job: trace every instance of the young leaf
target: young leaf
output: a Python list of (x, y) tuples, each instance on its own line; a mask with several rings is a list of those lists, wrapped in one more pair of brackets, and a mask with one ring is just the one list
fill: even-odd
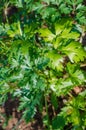
[(85, 56), (86, 58), (86, 54), (85, 50), (84, 50), (79, 42), (72, 42), (67, 45), (68, 46), (62, 47), (62, 52), (66, 54), (69, 58), (72, 63), (75, 62), (76, 62), (76, 63), (80, 61), (84, 61)]
[(55, 37), (55, 35), (47, 28), (43, 28), (45, 29), (39, 29), (40, 35), (44, 38), (46, 42), (52, 42), (52, 41)]
[(56, 68), (57, 70), (62, 71), (63, 69), (63, 65), (62, 64), (64, 60), (63, 56), (59, 54), (52, 50), (52, 52), (48, 52), (47, 55), (47, 56), (50, 60), (51, 64), (54, 69)]

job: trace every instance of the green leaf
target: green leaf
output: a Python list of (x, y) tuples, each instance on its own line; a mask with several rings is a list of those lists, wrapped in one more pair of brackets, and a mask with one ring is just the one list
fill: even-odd
[(72, 42), (70, 43), (66, 46), (62, 47), (62, 52), (66, 54), (69, 58), (71, 62), (76, 62), (76, 63), (80, 61), (84, 61), (85, 56), (86, 58), (86, 54), (85, 50), (84, 50), (79, 42)]
[(44, 40), (48, 42), (48, 41), (52, 42), (52, 41), (55, 37), (55, 35), (47, 28), (42, 28), (44, 29), (39, 29), (40, 34), (44, 39)]
[(57, 98), (54, 92), (53, 94), (52, 92), (51, 97), (51, 102), (55, 109), (57, 110), (58, 106), (58, 103)]
[(57, 53), (56, 51), (52, 50), (52, 52), (48, 52), (47, 55), (47, 56), (50, 60), (50, 62), (54, 70), (56, 67), (57, 70), (62, 71), (63, 69), (63, 65), (62, 64), (64, 60), (63, 56)]
[(27, 41), (21, 41), (21, 48), (20, 49), (23, 55), (27, 55), (29, 52), (29, 48), (31, 43), (30, 43)]
[(58, 35), (63, 31), (64, 27), (63, 23), (62, 25), (59, 23), (55, 23), (55, 27), (56, 35)]
[(74, 64), (68, 63), (67, 66), (67, 70), (71, 79), (74, 84), (75, 81), (75, 83), (80, 85), (81, 84), (85, 81), (85, 77), (84, 74), (80, 69), (80, 67)]
[(73, 39), (77, 40), (80, 35), (79, 33), (75, 32), (70, 32), (71, 30), (71, 28), (65, 28), (62, 33), (61, 36), (62, 38), (69, 39)]
[(68, 8), (64, 2), (63, 5), (62, 3), (60, 7), (61, 13), (69, 14), (71, 11), (69, 7)]
[(52, 126), (54, 130), (58, 130), (63, 129), (65, 125), (65, 121), (64, 117), (60, 116), (56, 116), (53, 120), (52, 122)]
[(20, 35), (21, 33), (19, 21), (18, 23), (14, 23), (9, 26), (9, 31), (8, 29), (7, 34), (10, 36), (8, 37), (12, 37), (12, 38), (16, 36), (16, 35)]
[(57, 96), (64, 95), (68, 94), (71, 89), (72, 89), (74, 85), (71, 80), (70, 78), (64, 79), (60, 78), (57, 82), (57, 84), (55, 86), (55, 92)]
[(53, 17), (51, 16), (55, 16), (53, 15), (57, 13), (57, 12), (56, 8), (50, 7), (45, 5), (46, 7), (41, 10), (40, 11), (41, 14), (43, 19)]
[(68, 27), (69, 28), (72, 24), (72, 23), (71, 19), (66, 19), (64, 18), (55, 23), (55, 29), (56, 35), (58, 35), (66, 28), (64, 27)]
[(62, 38), (58, 36), (53, 42), (53, 45), (56, 50), (59, 46), (61, 46), (63, 42)]
[(83, 2), (83, 0), (78, 0), (76, 1), (77, 5)]
[(34, 6), (32, 7), (34, 12), (35, 11), (37, 10), (38, 11), (42, 11), (40, 10), (44, 8), (42, 7), (46, 6), (38, 2), (34, 2), (36, 3), (32, 5)]

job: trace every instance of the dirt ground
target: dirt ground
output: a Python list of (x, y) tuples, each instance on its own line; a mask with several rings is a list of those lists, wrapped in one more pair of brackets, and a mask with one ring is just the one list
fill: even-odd
[(19, 105), (18, 100), (12, 101), (14, 100), (9, 99), (11, 100), (9, 100), (5, 103), (3, 107), (0, 107), (0, 130), (44, 130), (43, 125), (41, 121), (42, 119), (41, 120), (41, 115), (39, 114), (36, 115), (35, 120), (30, 123), (27, 124), (22, 118), (21, 120), (21, 115), (22, 111), (21, 113), (17, 111), (18, 103)]

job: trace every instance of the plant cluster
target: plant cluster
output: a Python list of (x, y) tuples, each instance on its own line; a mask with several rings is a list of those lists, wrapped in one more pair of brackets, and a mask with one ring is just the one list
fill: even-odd
[[(1, 0), (0, 11), (1, 11), (0, 15), (2, 18), (0, 21), (0, 58), (1, 56), (0, 63), (0, 105), (4, 104), (8, 97), (9, 93), (13, 99), (18, 98), (20, 103), (18, 110), (23, 110), (22, 117), (28, 122), (34, 119), (35, 114), (36, 114), (38, 110), (42, 114), (43, 122), (45, 129), (52, 130), (62, 130), (66, 129), (75, 130), (85, 130), (86, 124), (86, 108), (85, 110), (86, 105), (85, 101), (86, 97), (86, 89), (85, 91), (86, 83), (86, 74), (85, 70), (86, 64), (86, 47), (82, 45), (81, 41), (82, 37), (86, 30), (85, 26), (86, 22), (85, 14), (86, 12), (86, 8), (83, 0), (38, 0), (39, 1), (33, 0), (11, 0), (5, 1), (7, 0)], [(49, 108), (51, 110), (49, 113)]]

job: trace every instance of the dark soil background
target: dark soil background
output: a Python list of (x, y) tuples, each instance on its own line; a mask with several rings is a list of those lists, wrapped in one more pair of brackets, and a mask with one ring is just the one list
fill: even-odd
[[(17, 109), (19, 104), (18, 99), (14, 100), (10, 99), (8, 99), (5, 103), (3, 107), (0, 107), (0, 130), (44, 130), (41, 117), (40, 113), (37, 113), (35, 117), (35, 120), (29, 123), (26, 123), (22, 118), (21, 120), (21, 116), (22, 112), (18, 112)], [(5, 125), (6, 123), (6, 127)]]

